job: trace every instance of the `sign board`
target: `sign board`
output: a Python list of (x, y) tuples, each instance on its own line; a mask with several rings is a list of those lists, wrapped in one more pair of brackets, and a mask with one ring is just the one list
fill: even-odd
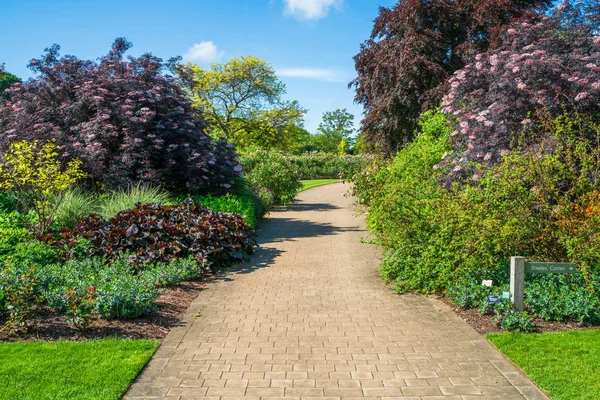
[(504, 300), (509, 300), (510, 298), (510, 292), (503, 292), (501, 298)]
[(491, 295), (489, 296), (488, 297), (488, 303), (496, 304), (501, 302), (501, 296), (497, 296)]
[(549, 273), (566, 274), (577, 273), (576, 264), (572, 263), (556, 262), (525, 262), (525, 273)]
[(575, 263), (553, 262), (527, 262), (524, 257), (516, 256), (511, 257), (510, 270), (510, 296), (516, 310), (523, 311), (524, 305), (524, 282), (526, 273), (542, 273), (565, 274), (573, 274), (578, 272)]

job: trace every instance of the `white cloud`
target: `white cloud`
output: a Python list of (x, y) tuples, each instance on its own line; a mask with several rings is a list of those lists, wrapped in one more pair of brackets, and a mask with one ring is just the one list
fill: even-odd
[(202, 41), (202, 42), (195, 44), (184, 54), (183, 58), (185, 61), (189, 61), (201, 63), (207, 63), (214, 62), (218, 60), (223, 57), (224, 53), (223, 51), (219, 51), (216, 46), (212, 41)]
[(305, 78), (309, 79), (320, 80), (330, 82), (339, 82), (344, 81), (337, 71), (330, 69), (308, 68), (283, 68), (277, 70), (277, 74), (281, 77)]
[(286, 6), (284, 14), (291, 15), (303, 20), (317, 20), (326, 17), (331, 7), (340, 7), (343, 1), (344, 0), (284, 0)]

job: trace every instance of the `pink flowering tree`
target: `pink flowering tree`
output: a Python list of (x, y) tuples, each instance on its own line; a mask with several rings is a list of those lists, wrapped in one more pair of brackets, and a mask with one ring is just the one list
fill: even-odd
[(545, 137), (539, 116), (553, 117), (565, 112), (578, 112), (592, 117), (600, 112), (600, 38), (595, 30), (597, 26), (593, 22), (597, 15), (597, 6), (586, 8), (579, 4), (574, 5), (567, 2), (562, 4), (549, 16), (536, 23), (522, 22), (511, 25), (504, 33), (502, 46), (495, 50), (476, 55), (475, 59), (453, 75), (449, 81), (450, 89), (443, 99), (442, 110), (456, 117), (456, 130), (452, 133), (454, 152), (448, 155), (440, 165), (450, 165), (450, 179), (468, 176), (468, 165), (473, 162), (486, 166), (500, 161), (502, 156), (514, 147), (517, 141), (526, 148), (535, 144)]
[(363, 105), (365, 111), (361, 129), (368, 145), (387, 155), (395, 154), (402, 145), (414, 138), (421, 113), (438, 107), (445, 88), (445, 82), (455, 71), (464, 67), (474, 54), (496, 48), (502, 27), (515, 18), (537, 18), (547, 10), (553, 0), (462, 0), (458, 1), (442, 0), (399, 0), (391, 8), (381, 7), (370, 36), (361, 46), (360, 51), (354, 58), (357, 77), (349, 84), (356, 89), (355, 101)]
[(193, 110), (189, 101), (173, 77), (165, 73), (166, 66), (160, 59), (149, 54), (125, 59), (124, 54), (132, 45), (120, 37), (114, 43), (108, 55), (101, 57), (98, 62), (82, 60), (72, 56), (59, 57), (59, 47), (55, 45), (48, 49), (41, 59), (32, 60), (29, 66), (38, 76), (23, 83), (18, 83), (9, 88), (10, 99), (0, 104), (0, 147), (5, 148), (9, 142), (24, 140), (45, 142), (54, 139), (61, 146), (63, 162), (77, 157), (81, 160), (92, 185), (97, 188), (117, 188), (136, 183), (159, 185), (176, 192), (216, 192), (227, 191), (239, 176), (241, 169), (231, 146), (214, 141), (205, 134), (202, 116)]

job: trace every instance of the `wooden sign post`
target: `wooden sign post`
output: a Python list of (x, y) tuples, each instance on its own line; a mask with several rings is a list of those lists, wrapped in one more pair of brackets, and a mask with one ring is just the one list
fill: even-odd
[(515, 309), (519, 311), (523, 311), (524, 305), (524, 284), (525, 262), (525, 257), (511, 257), (510, 282), (510, 287), (511, 299), (513, 303)]
[(525, 257), (511, 257), (510, 280), (510, 289), (511, 299), (516, 310), (523, 311), (524, 305), (524, 285), (525, 273), (552, 273), (569, 274), (577, 272), (576, 264), (572, 263), (556, 262), (526, 262)]

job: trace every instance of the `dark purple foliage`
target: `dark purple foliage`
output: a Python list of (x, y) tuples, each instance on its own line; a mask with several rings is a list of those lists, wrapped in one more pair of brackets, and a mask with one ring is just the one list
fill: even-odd
[(98, 62), (80, 60), (72, 56), (59, 57), (59, 47), (55, 45), (48, 49), (43, 57), (30, 61), (30, 68), (39, 75), (23, 84), (17, 84), (9, 89), (11, 99), (0, 106), (0, 146), (5, 147), (10, 141), (38, 139), (43, 142), (55, 139), (62, 148), (64, 160), (80, 158), (92, 184), (116, 188), (139, 182), (163, 186), (172, 191), (217, 192), (226, 191), (238, 176), (240, 170), (233, 149), (228, 145), (211, 140), (204, 132), (204, 121), (194, 110), (173, 77), (163, 73), (165, 68), (162, 60), (149, 54), (124, 59), (124, 54), (132, 45), (122, 38), (115, 41), (109, 54), (100, 58)]
[(449, 82), (451, 88), (443, 101), (442, 110), (457, 117), (456, 131), (452, 134), (454, 150), (441, 165), (452, 165), (451, 178), (465, 176), (469, 161), (490, 165), (501, 160), (501, 156), (513, 148), (517, 141), (526, 148), (536, 144), (546, 137), (539, 119), (553, 118), (565, 112), (576, 112), (589, 116), (596, 116), (600, 111), (600, 36), (595, 36), (592, 16), (581, 12), (582, 8), (567, 3), (558, 7), (553, 15), (533, 24), (525, 22), (514, 24), (503, 34), (503, 45), (498, 49), (477, 55), (474, 61), (455, 73)]
[(444, 90), (444, 83), (453, 72), (463, 67), (474, 54), (495, 46), (501, 26), (510, 22), (513, 17), (535, 16), (537, 11), (544, 10), (551, 0), (400, 0), (393, 8), (381, 8), (369, 40), (362, 44), (360, 53), (354, 57), (358, 76), (351, 84), (356, 90), (355, 101), (363, 105), (366, 112), (362, 128), (367, 140), (385, 154), (394, 153), (401, 144), (412, 139), (420, 113), (438, 105)]
[(137, 262), (166, 261), (193, 256), (202, 262), (209, 262), (212, 266), (223, 267), (242, 260), (245, 255), (252, 254), (255, 244), (255, 232), (239, 215), (233, 214), (214, 212), (191, 200), (187, 200), (179, 204), (171, 206), (153, 204), (138, 204), (134, 209), (120, 212), (114, 217), (106, 221), (95, 215), (81, 219), (74, 228), (64, 228), (59, 232), (42, 236), (41, 239), (67, 252), (68, 258), (69, 249), (76, 245), (78, 238), (85, 238), (94, 244), (93, 254), (112, 258), (123, 252), (133, 253)]

